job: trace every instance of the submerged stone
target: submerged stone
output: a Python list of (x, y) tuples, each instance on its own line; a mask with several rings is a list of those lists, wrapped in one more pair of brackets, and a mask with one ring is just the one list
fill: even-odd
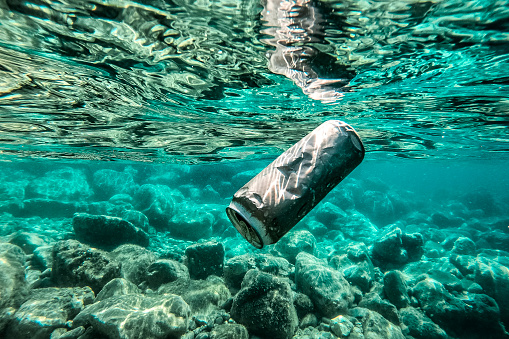
[(293, 303), (292, 292), (289, 283), (268, 273), (261, 272), (257, 270), (250, 270), (246, 275), (242, 284), (242, 288), (237, 294), (234, 299), (231, 311), (232, 318), (246, 327), (250, 333), (260, 336), (277, 339), (286, 339), (292, 337), (298, 326), (298, 318)]
[(211, 214), (207, 205), (201, 205), (193, 204), (190, 206), (180, 206), (179, 212), (175, 214), (168, 223), (168, 229), (173, 237), (195, 241), (212, 236), (213, 228), (216, 219), (212, 213)]
[(396, 307), (392, 304), (386, 300), (382, 299), (377, 293), (368, 293), (364, 295), (360, 303), (359, 302), (359, 307), (363, 307), (369, 309), (378, 313), (388, 320), (394, 324), (399, 325), (400, 321)]
[(423, 246), (424, 244), (422, 235), (418, 233), (410, 234), (403, 233), (398, 227), (383, 233), (374, 243), (372, 251), (372, 258), (375, 264), (383, 268), (394, 267), (399, 267), (409, 262), (421, 260), (420, 259), (424, 251)]
[(398, 308), (403, 308), (407, 307), (410, 303), (410, 299), (408, 293), (408, 289), (403, 274), (399, 271), (396, 270), (387, 272), (384, 277), (384, 293), (388, 300)]
[(146, 280), (147, 270), (152, 263), (156, 261), (156, 257), (154, 253), (141, 246), (130, 244), (126, 244), (118, 247), (110, 253), (110, 256), (116, 260), (116, 261), (121, 263), (121, 276), (126, 279), (137, 285)]
[(405, 337), (401, 331), (400, 327), (395, 325), (384, 318), (383, 316), (376, 312), (360, 307), (357, 307), (350, 310), (349, 314), (357, 319), (362, 325), (362, 329), (364, 338), (373, 338), (396, 339), (404, 339)]
[(298, 289), (310, 297), (317, 309), (324, 315), (332, 318), (340, 314), (344, 314), (351, 305), (354, 299), (354, 297), (349, 284), (344, 277), (342, 273), (328, 266), (323, 262), (317, 258), (305, 252), (301, 252), (296, 258), (295, 275), (295, 281)]
[(76, 213), (73, 218), (73, 226), (77, 239), (95, 246), (110, 248), (118, 246), (125, 243), (130, 243), (145, 246), (149, 246), (149, 239), (147, 234), (142, 230), (127, 221), (120, 218), (102, 215), (92, 215), (84, 213)]
[(246, 273), (251, 269), (258, 269), (261, 271), (269, 273), (281, 277), (287, 277), (290, 275), (291, 267), (290, 263), (286, 259), (267, 254), (254, 254), (248, 253), (231, 258), (225, 263), (224, 270), (224, 278), (229, 287), (240, 288), (243, 279)]
[(38, 216), (44, 218), (68, 218), (72, 217), (74, 213), (81, 211), (85, 209), (86, 204), (72, 201), (64, 201), (40, 198), (25, 199), (21, 205), (11, 211), (13, 215), (20, 217)]
[(23, 249), (26, 254), (31, 254), (40, 246), (46, 245), (45, 244), (44, 240), (34, 233), (20, 232), (14, 234), (9, 241), (9, 243), (16, 245)]
[(173, 191), (167, 186), (161, 185), (144, 184), (136, 191), (135, 198), (135, 208), (147, 216), (151, 225), (158, 230), (165, 231), (163, 230), (168, 230), (168, 223), (174, 214), (175, 205)]
[(136, 294), (140, 294), (141, 292), (139, 288), (131, 282), (123, 278), (115, 278), (106, 284), (96, 296), (95, 301), (96, 302), (112, 297), (119, 295)]
[(34, 178), (26, 188), (26, 194), (27, 198), (31, 197), (42, 198), (61, 201), (74, 201), (89, 198), (93, 193), (89, 186), (85, 175), (83, 171), (68, 167), (63, 168), (48, 172), (43, 176)]
[(303, 230), (291, 232), (287, 234), (277, 242), (274, 249), (281, 256), (288, 260), (290, 263), (295, 264), (295, 259), (297, 255), (301, 252), (306, 252), (315, 255), (316, 247), (316, 240), (314, 236), (309, 231)]
[(354, 327), (353, 323), (346, 317), (341, 315), (332, 319), (331, 320), (330, 326), (332, 333), (341, 338), (349, 337)]
[(102, 200), (106, 200), (116, 194), (127, 194), (132, 195), (137, 187), (136, 183), (134, 181), (133, 174), (134, 170), (131, 168), (127, 168), (122, 172), (109, 169), (102, 169), (95, 172), (92, 181), (96, 197)]
[(145, 338), (163, 339), (178, 338), (186, 332), (190, 313), (189, 307), (181, 297), (169, 294), (157, 296), (158, 297), (129, 294), (130, 295), (114, 296), (93, 304), (82, 311), (74, 318), (73, 326), (93, 326), (94, 331), (109, 338), (147, 339)]
[(94, 292), (98, 293), (106, 283), (115, 278), (120, 277), (120, 264), (109, 258), (107, 252), (86, 246), (75, 240), (58, 241), (53, 248), (53, 256), (52, 279), (58, 286), (90, 286)]
[(362, 292), (367, 293), (371, 288), (375, 280), (375, 269), (369, 256), (369, 252), (364, 244), (350, 244), (346, 250), (346, 254), (336, 255), (331, 258), (329, 263), (331, 267), (343, 272), (344, 275), (347, 281), (353, 285), (358, 287)]
[(475, 255), (476, 250), (476, 246), (474, 242), (470, 239), (466, 237), (459, 237), (454, 243), (451, 253), (463, 255)]
[(509, 327), (509, 268), (500, 264), (481, 255), (479, 255), (476, 260), (475, 271), (475, 282), (481, 285), (486, 294), (495, 299), (500, 309), (501, 319)]
[(189, 280), (190, 277), (188, 269), (185, 265), (174, 260), (166, 259), (159, 259), (150, 265), (147, 270), (146, 282), (148, 287), (152, 289), (156, 289), (163, 284), (164, 284), (180, 279)]
[(417, 339), (444, 339), (448, 338), (446, 332), (442, 329), (430, 319), (422, 312), (412, 307), (407, 307), (401, 309), (399, 313), (402, 324), (403, 333), (411, 336)]
[(220, 309), (231, 297), (230, 292), (224, 283), (222, 279), (211, 275), (207, 280), (198, 280), (180, 279), (170, 283), (161, 286), (158, 290), (158, 294), (165, 294), (169, 293), (178, 295), (182, 297), (190, 307), (194, 315), (195, 314), (208, 315)]
[(186, 248), (185, 255), (185, 262), (188, 268), (191, 278), (196, 279), (204, 279), (211, 275), (222, 276), (224, 263), (224, 247), (221, 243), (214, 241), (209, 241), (209, 242), (194, 244)]
[(248, 339), (249, 335), (247, 329), (243, 325), (239, 324), (222, 324), (214, 327), (210, 334), (210, 339)]
[(65, 328), (70, 326), (69, 321), (73, 319), (87, 305), (92, 303), (94, 298), (93, 291), (88, 287), (82, 288), (45, 288), (32, 290), (29, 297), (16, 312), (6, 331), (7, 338), (28, 339), (44, 339), (48, 338), (52, 331), (58, 328)]
[(467, 309), (467, 305), (461, 300), (449, 293), (441, 283), (431, 278), (427, 278), (417, 283), (413, 290), (413, 295), (418, 299), (422, 310), (436, 323), (446, 330), (460, 333), (468, 320)]
[(18, 307), (28, 290), (25, 274), (25, 269), (26, 255), (20, 247), (9, 243), (0, 243), (0, 309), (11, 306)]

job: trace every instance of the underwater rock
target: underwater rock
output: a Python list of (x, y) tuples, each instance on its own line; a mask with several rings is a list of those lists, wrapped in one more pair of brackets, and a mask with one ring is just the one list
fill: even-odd
[(243, 325), (239, 324), (222, 324), (214, 327), (210, 334), (210, 339), (249, 339), (249, 335), (247, 329)]
[(13, 319), (8, 326), (6, 330), (6, 334), (8, 338), (29, 339), (47, 339), (53, 330), (60, 327), (64, 328), (70, 326), (69, 321), (72, 319), (89, 304), (93, 303), (94, 295), (92, 291), (89, 287), (79, 288), (49, 288), (33, 289), (30, 293), (29, 299), (25, 301), (16, 312)]
[(78, 202), (70, 202), (40, 198), (39, 198), (30, 199), (24, 200), (22, 204), (10, 212), (15, 216), (22, 217), (37, 216), (43, 218), (70, 218), (77, 212), (85, 210), (87, 204)]
[(500, 321), (500, 310), (495, 300), (487, 295), (483, 294), (475, 294), (469, 293), (468, 298), (464, 300), (468, 304), (467, 311), (468, 320), (466, 323), (460, 336), (468, 336), (482, 338), (509, 338), (509, 335)]
[(310, 298), (306, 294), (298, 292), (294, 292), (294, 305), (297, 312), (298, 318), (302, 318), (308, 314), (312, 313), (314, 310), (314, 306)]
[(11, 240), (10, 238), (9, 243), (19, 246), (27, 254), (32, 254), (37, 247), (45, 245), (44, 240), (34, 233), (20, 232), (12, 235)]
[(207, 205), (193, 205), (185, 207), (181, 205), (178, 211), (171, 219), (168, 223), (168, 229), (173, 237), (195, 241), (205, 238), (211, 237), (215, 221), (215, 217), (210, 211)]
[(112, 196), (108, 199), (108, 203), (112, 204), (113, 205), (127, 209), (132, 209), (133, 207), (133, 203), (134, 201), (131, 195), (123, 193), (119, 193), (121, 194), (116, 194)]
[(426, 272), (427, 276), (439, 282), (450, 292), (462, 292), (464, 289), (462, 282), (458, 277), (453, 274), (449, 272), (435, 269), (433, 269)]
[(490, 232), (484, 232), (481, 236), (481, 240), (484, 240), (490, 246), (494, 249), (502, 250), (505, 251), (509, 251), (509, 235), (507, 232), (497, 231), (499, 230), (494, 230)]
[(289, 283), (268, 273), (266, 273), (256, 270), (251, 270), (245, 275), (241, 289), (234, 299), (231, 311), (231, 315), (234, 320), (244, 325), (250, 333), (264, 337), (279, 339), (284, 339), (291, 338), (296, 330), (298, 325), (298, 319), (293, 303), (292, 293)]
[(398, 309), (407, 307), (410, 303), (410, 299), (408, 293), (408, 288), (405, 282), (404, 275), (399, 271), (396, 270), (385, 273), (384, 278), (384, 293), (388, 300), (398, 308)]
[(395, 222), (395, 214), (394, 207), (391, 201), (386, 193), (378, 191), (371, 191), (369, 190), (364, 192), (358, 204), (356, 204), (357, 209), (364, 214), (377, 226), (382, 227), (391, 223)]
[(295, 259), (297, 255), (301, 252), (306, 252), (315, 255), (316, 249), (316, 239), (309, 231), (305, 230), (299, 230), (297, 231), (291, 231), (281, 238), (275, 245), (274, 249), (277, 254), (282, 257), (288, 260), (290, 263), (295, 264)]
[(343, 209), (332, 203), (328, 202), (323, 203), (319, 204), (315, 207), (315, 213), (314, 211), (316, 221), (320, 222), (330, 229), (332, 225), (336, 224), (340, 225), (346, 223), (348, 216)]
[(99, 201), (95, 202), (87, 203), (86, 209), (80, 212), (87, 213), (91, 215), (95, 215), (120, 216), (125, 210), (126, 206), (121, 206), (113, 204), (107, 201)]
[(9, 323), (14, 319), (14, 315), (16, 311), (16, 309), (12, 307), (7, 307), (5, 308), (0, 308), (0, 336), (4, 336), (4, 330)]
[(186, 248), (184, 261), (188, 268), (191, 278), (196, 279), (204, 279), (211, 275), (215, 275), (221, 277), (223, 273), (224, 261), (224, 246), (220, 243), (216, 241), (210, 241), (202, 243), (194, 244)]
[(190, 312), (189, 307), (181, 297), (169, 294), (154, 296), (147, 296), (131, 294), (127, 295), (114, 296), (88, 306), (74, 318), (73, 326), (92, 326), (97, 333), (108, 338), (152, 338), (156, 339), (179, 338), (187, 329)]
[[(426, 241), (424, 245), (424, 255), (428, 258), (438, 258), (443, 256), (445, 252), (445, 250), (440, 243), (433, 241)], [(427, 236), (424, 231), (423, 233), (423, 237), (426, 238)]]
[(18, 307), (25, 296), (27, 292), (27, 284), (25, 276), (25, 269), (26, 255), (20, 247), (9, 243), (0, 243), (0, 309), (11, 306)]
[(302, 318), (299, 324), (299, 328), (313, 327), (316, 327), (318, 324), (318, 319), (316, 315), (312, 313), (309, 313), (302, 317)]
[(431, 216), (431, 219), (433, 223), (434, 224), (440, 228), (452, 228), (461, 226), (464, 222), (464, 219), (460, 218), (453, 215), (447, 215), (438, 211)]
[(154, 253), (141, 246), (130, 244), (126, 244), (118, 247), (110, 253), (110, 256), (116, 260), (116, 261), (121, 263), (121, 276), (138, 286), (141, 283), (146, 280), (147, 269), (152, 263), (156, 261), (156, 257)]
[(327, 227), (322, 223), (312, 219), (306, 225), (308, 230), (316, 237), (321, 238), (326, 236), (329, 231)]
[(217, 203), (221, 201), (221, 198), (219, 194), (211, 185), (207, 185), (204, 187), (199, 187), (194, 184), (187, 184), (178, 186), (178, 190), (183, 193), (186, 198), (193, 201), (200, 201), (206, 203)]
[(135, 170), (129, 167), (128, 167), (122, 172), (109, 169), (103, 169), (99, 170), (94, 173), (92, 183), (95, 193), (95, 197), (99, 200), (106, 200), (116, 194), (125, 194), (132, 195), (137, 187), (133, 177)]
[(368, 218), (358, 211), (352, 210), (350, 213), (350, 217), (346, 223), (341, 223), (333, 225), (334, 229), (340, 230), (347, 238), (357, 241), (362, 241), (366, 243), (371, 243), (373, 238), (379, 231), (376, 225), (371, 222)]
[(112, 248), (125, 243), (130, 243), (145, 246), (149, 246), (149, 239), (146, 233), (129, 222), (120, 218), (102, 215), (92, 215), (84, 213), (76, 213), (73, 218), (73, 226), (77, 239), (95, 246), (106, 248)]
[(480, 254), (477, 256), (474, 275), (475, 275), (475, 282), (481, 286), (487, 295), (495, 299), (500, 309), (501, 319), (509, 327), (509, 268), (485, 257)]
[(470, 239), (466, 237), (459, 237), (454, 243), (453, 247), (451, 251), (451, 254), (469, 255), (475, 255), (476, 250), (476, 246), (474, 242)]
[(48, 172), (44, 176), (36, 177), (30, 182), (26, 188), (26, 198), (41, 198), (60, 201), (75, 201), (84, 200), (92, 196), (93, 192), (89, 186), (85, 175), (83, 171), (67, 167), (65, 167), (60, 169)]
[(42, 271), (44, 271), (47, 269), (52, 267), (52, 260), (53, 262), (52, 252), (53, 246), (40, 246), (35, 249), (33, 253), (32, 257), (30, 261), (31, 266)]
[(90, 286), (95, 293), (98, 293), (106, 283), (115, 278), (120, 277), (120, 263), (116, 262), (109, 258), (107, 252), (86, 246), (75, 240), (58, 241), (53, 248), (53, 256), (52, 279), (57, 286)]
[(461, 199), (466, 206), (472, 210), (482, 210), (487, 217), (493, 215), (499, 211), (499, 207), (496, 200), (490, 192), (481, 190), (467, 193)]
[(125, 210), (118, 215), (121, 218), (131, 223), (138, 228), (144, 231), (149, 233), (153, 231), (153, 228), (150, 226), (148, 218), (145, 215), (139, 211), (131, 209), (127, 210)]
[(378, 313), (391, 322), (396, 325), (400, 325), (400, 321), (396, 307), (388, 301), (383, 299), (376, 293), (368, 293), (364, 295), (361, 301), (358, 305), (360, 307), (366, 308), (370, 310), (374, 311)]
[(267, 254), (256, 254), (249, 253), (237, 256), (230, 259), (225, 263), (223, 275), (227, 285), (236, 289), (240, 288), (241, 284), (246, 273), (252, 269), (259, 269), (260, 271), (270, 273), (277, 276), (287, 278), (290, 274), (291, 268), (290, 264), (286, 259)]
[(395, 267), (399, 267), (411, 261), (419, 261), (424, 251), (423, 246), (423, 240), (422, 235), (418, 233), (410, 234), (404, 233), (398, 228), (394, 228), (383, 233), (374, 243), (372, 251), (372, 257), (374, 264), (383, 268)]
[[(337, 337), (333, 334), (327, 330), (323, 330), (319, 328), (313, 327), (307, 327), (303, 329), (299, 329), (294, 336), (293, 339), (313, 339), (317, 338), (322, 339), (337, 339)], [(363, 339), (363, 336), (361, 331), (360, 336), (361, 337), (354, 336), (350, 336), (349, 339)]]
[(447, 331), (451, 331), (460, 333), (468, 320), (467, 313), (467, 305), (461, 300), (455, 297), (445, 289), (441, 283), (431, 278), (426, 278), (415, 285), (413, 289), (413, 294), (418, 300), (421, 308), (431, 320)]
[(334, 195), (331, 199), (335, 205), (346, 211), (347, 210), (355, 209), (355, 203), (352, 190), (352, 184), (348, 183), (344, 181), (341, 187), (335, 191)]
[(367, 247), (362, 243), (358, 244), (351, 244), (346, 249), (347, 254), (337, 255), (333, 256), (330, 260), (329, 265), (336, 270), (342, 271), (347, 281), (353, 285), (358, 287), (362, 292), (366, 293), (370, 290), (375, 278), (375, 269), (371, 261)]
[(179, 279), (190, 280), (190, 275), (188, 269), (185, 265), (174, 260), (166, 259), (159, 259), (154, 262), (149, 266), (147, 270), (146, 281), (147, 286), (152, 289), (156, 289), (163, 284), (165, 284)]
[(298, 289), (310, 297), (316, 307), (322, 314), (331, 318), (344, 313), (351, 305), (354, 299), (349, 283), (347, 282), (342, 273), (330, 267), (319, 259), (305, 252), (301, 252), (296, 258), (295, 273), (295, 281)]
[(353, 323), (346, 317), (341, 315), (332, 319), (330, 324), (331, 332), (335, 334), (337, 336), (341, 338), (345, 338), (350, 336), (354, 327)]
[(173, 216), (175, 207), (174, 196), (175, 193), (167, 186), (161, 185), (143, 184), (137, 191), (135, 195), (136, 209), (142, 212), (149, 220), (151, 226), (161, 231), (168, 230), (168, 223)]
[(364, 338), (373, 338), (396, 339), (404, 339), (405, 337), (402, 333), (400, 327), (395, 325), (384, 318), (383, 316), (376, 312), (360, 307), (352, 308), (348, 313), (355, 318), (362, 324), (362, 327)]
[(58, 328), (54, 330), (51, 334), (50, 339), (90, 339), (85, 336), (86, 330), (83, 326), (79, 326), (79, 327), (73, 329), (69, 331), (63, 328)]
[(170, 283), (161, 286), (157, 292), (160, 294), (175, 294), (181, 296), (189, 306), (193, 314), (208, 315), (220, 309), (222, 305), (231, 298), (231, 294), (221, 278), (214, 276), (210, 276), (205, 280), (192, 280), (180, 279)]
[(97, 295), (94, 302), (96, 302), (112, 297), (119, 295), (136, 294), (140, 294), (141, 292), (139, 288), (131, 282), (123, 278), (115, 278), (107, 283), (101, 290)]
[(447, 339), (448, 337), (445, 331), (442, 329), (430, 319), (422, 312), (412, 307), (408, 307), (400, 309), (399, 314), (402, 325), (403, 333), (417, 339)]
[[(2, 179), (0, 182), (0, 201), (4, 202), (19, 203), (25, 198), (25, 188), (29, 181), (28, 179), (24, 179), (18, 176), (11, 172), (10, 171), (8, 178), (4, 177)], [(14, 181), (5, 181), (10, 178), (14, 179)]]

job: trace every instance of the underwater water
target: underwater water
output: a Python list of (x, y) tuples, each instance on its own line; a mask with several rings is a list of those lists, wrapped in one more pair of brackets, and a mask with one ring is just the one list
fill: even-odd
[[(509, 338), (509, 1), (488, 0), (384, 1), (124, 0), (0, 0), (0, 338), (109, 338), (255, 339), (260, 338)], [(354, 126), (366, 149), (363, 162), (277, 243), (256, 249), (233, 227), (225, 212), (234, 194), (282, 153), (322, 123), (335, 118)], [(289, 220), (299, 212), (290, 210)]]

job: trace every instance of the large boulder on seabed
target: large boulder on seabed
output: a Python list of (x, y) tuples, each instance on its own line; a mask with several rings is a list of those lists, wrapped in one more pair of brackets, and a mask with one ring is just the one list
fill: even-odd
[(109, 257), (108, 253), (82, 244), (75, 240), (58, 241), (53, 248), (52, 280), (58, 286), (90, 286), (95, 293), (98, 293), (103, 287), (107, 283), (112, 279), (120, 277), (120, 264)]
[(298, 320), (296, 311), (293, 302), (292, 292), (289, 283), (268, 273), (261, 272), (257, 270), (251, 270), (246, 275), (242, 284), (242, 288), (234, 298), (231, 310), (231, 315), (233, 319), (247, 328), (250, 333), (268, 338), (281, 339), (288, 339), (292, 337), (298, 325)]
[(187, 331), (190, 314), (190, 308), (180, 296), (169, 294), (154, 296), (146, 296), (135, 294), (113, 296), (92, 304), (77, 315), (73, 321), (73, 326), (92, 326), (96, 332), (108, 338), (116, 338), (143, 339), (147, 338), (160, 339), (178, 339)]
[(318, 310), (325, 316), (332, 318), (340, 314), (344, 314), (352, 305), (354, 298), (350, 285), (342, 273), (330, 267), (324, 262), (317, 258), (305, 252), (302, 252), (297, 255), (295, 269), (295, 280), (298, 290), (309, 296)]
[(78, 239), (79, 240), (95, 246), (106, 248), (112, 248), (127, 243), (136, 244), (145, 247), (149, 245), (149, 237), (145, 232), (126, 220), (116, 217), (101, 215), (92, 215), (85, 213), (76, 213), (73, 218), (73, 228)]

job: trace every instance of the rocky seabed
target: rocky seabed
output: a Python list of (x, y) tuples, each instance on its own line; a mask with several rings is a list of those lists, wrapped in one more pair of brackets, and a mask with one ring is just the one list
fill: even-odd
[(277, 244), (258, 250), (250, 246), (231, 225), (225, 216), (224, 208), (234, 192), (257, 172), (202, 172), (204, 168), (180, 166), (170, 171), (156, 170), (146, 173), (141, 169), (96, 169), (61, 166), (43, 169), (43, 176), (26, 169), (7, 169), (0, 174), (0, 337), (9, 339), (176, 338), (190, 339), (305, 338), (423, 338), (509, 338), (509, 231), (508, 202), (500, 201), (485, 192), (417, 198), (415, 193), (395, 189), (376, 179), (348, 179)]

